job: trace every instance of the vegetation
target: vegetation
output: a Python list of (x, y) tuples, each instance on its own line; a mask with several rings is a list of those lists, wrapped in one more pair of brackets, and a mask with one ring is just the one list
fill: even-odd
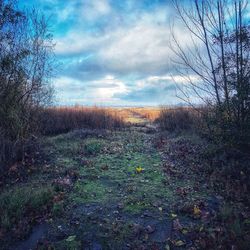
[(121, 128), (125, 125), (122, 119), (116, 112), (111, 109), (100, 108), (94, 107), (79, 107), (68, 107), (48, 108), (41, 110), (39, 116), (40, 126), (40, 130), (41, 134), (46, 135), (53, 135), (68, 132), (72, 130), (81, 128), (104, 129), (108, 129)]
[(204, 1), (192, 0), (189, 8), (183, 8), (179, 1), (173, 1), (179, 16), (187, 31), (190, 36), (190, 46), (185, 50), (173, 33), (173, 37), (172, 48), (176, 56), (177, 72), (188, 84), (180, 88), (182, 95), (180, 97), (190, 104), (191, 102), (191, 96), (196, 96), (206, 107), (204, 116), (207, 116), (206, 120), (210, 129), (211, 135), (218, 139), (218, 137), (227, 142), (249, 146), (250, 138), (250, 100), (249, 102), (250, 92), (249, 78), (250, 70), (249, 64), (250, 42), (250, 36), (249, 21), (246, 15), (247, 1), (241, 1), (219, 0), (215, 1), (205, 0)]
[(53, 193), (51, 188), (47, 187), (18, 186), (13, 189), (1, 193), (0, 198), (1, 220), (0, 224), (2, 229), (7, 229), (7, 230), (11, 228), (22, 220), (26, 215), (31, 213), (39, 215), (45, 210), (48, 203), (52, 201)]
[[(172, 248), (182, 245), (185, 249), (187, 245), (199, 248), (212, 249), (217, 246), (224, 248), (234, 245), (241, 249), (247, 249), (249, 228), (248, 220), (249, 188), (249, 166), (242, 162), (249, 162), (247, 154), (236, 152), (227, 153), (224, 148), (202, 139), (192, 128), (170, 126), (176, 133), (168, 129), (169, 133), (165, 135), (165, 130), (152, 132), (150, 127), (142, 122), (141, 126), (126, 127), (122, 130), (80, 129), (68, 133), (43, 138), (43, 146), (38, 152), (30, 165), (28, 160), (25, 165), (28, 170), (28, 180), (20, 174), (21, 168), (11, 170), (5, 181), (18, 181), (9, 187), (5, 184), (0, 196), (3, 214), (1, 224), (2, 241), (5, 247), (11, 245), (8, 233), (14, 238), (27, 236), (33, 223), (38, 223), (42, 219), (47, 221), (49, 233), (44, 232), (38, 243), (40, 247), (60, 249), (68, 248), (79, 249), (83, 246), (89, 246), (96, 244), (103, 247), (120, 249), (128, 243), (133, 250), (140, 247), (162, 247), (166, 245)], [(181, 109), (176, 112), (187, 112), (194, 112), (189, 109)], [(25, 221), (29, 225), (20, 233)], [(32, 241), (28, 238), (27, 242), (32, 245)], [(91, 237), (92, 232), (96, 237)]]
[(157, 120), (162, 130), (173, 131), (181, 131), (185, 130), (188, 131), (197, 129), (201, 125), (202, 119), (198, 111), (193, 109), (194, 108), (163, 108)]
[[(0, 0), (0, 186), (0, 249), (109, 249), (248, 249), (250, 244), (250, 165), (249, 144), (250, 132), (249, 95), (249, 51), (250, 45), (249, 26), (244, 17), (245, 3), (241, 1), (229, 2), (225, 0), (194, 0), (188, 9), (182, 9), (179, 1), (174, 1), (180, 17), (191, 34), (194, 50), (184, 51), (173, 35), (175, 53), (179, 58), (179, 73), (190, 84), (183, 84), (182, 95), (189, 102), (190, 95), (194, 93), (201, 99), (204, 105), (197, 106), (190, 103), (185, 107), (144, 107), (106, 108), (76, 106), (72, 107), (54, 107), (49, 105), (52, 93), (49, 83), (53, 61), (53, 43), (46, 19), (36, 11), (19, 11), (14, 1)], [(230, 15), (231, 23), (226, 19)]]
[(18, 150), (23, 151), (16, 145), (25, 144), (21, 142), (30, 136), (37, 128), (36, 112), (42, 106), (48, 105), (52, 92), (49, 83), (49, 78), (51, 74), (53, 58), (53, 46), (52, 36), (48, 28), (48, 24), (45, 18), (37, 10), (24, 11), (20, 11), (17, 7), (14, 1), (0, 1), (0, 82), (0, 137), (1, 141), (0, 150), (0, 171), (3, 167), (3, 164), (16, 159), (16, 154)]
[(161, 108), (149, 107), (139, 107), (137, 108), (128, 108), (128, 112), (131, 112), (133, 115), (133, 117), (138, 116), (144, 119), (150, 120), (152, 122), (156, 120), (159, 116)]

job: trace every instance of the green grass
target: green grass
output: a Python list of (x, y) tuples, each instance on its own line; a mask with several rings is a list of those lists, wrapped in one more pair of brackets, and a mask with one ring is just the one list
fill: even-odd
[(43, 187), (45, 186), (37, 187), (33, 187), (28, 185), (26, 186), (18, 186), (2, 193), (1, 192), (0, 199), (0, 212), (1, 210), (0, 218), (1, 216), (0, 224), (2, 228), (8, 229), (23, 218), (27, 213), (31, 213), (38, 214), (43, 211), (44, 207), (50, 202), (53, 196), (53, 191), (51, 187)]
[(103, 140), (92, 138), (88, 139), (87, 139), (84, 144), (84, 152), (87, 154), (91, 155), (95, 155), (99, 153), (100, 153), (101, 150), (104, 144)]
[(96, 181), (87, 181), (83, 182), (79, 181), (75, 184), (74, 189), (70, 196), (73, 201), (79, 203), (83, 203), (89, 202), (87, 203), (99, 202), (97, 203), (103, 202), (107, 202), (109, 199), (109, 194), (108, 189), (103, 183), (98, 180), (94, 180)]

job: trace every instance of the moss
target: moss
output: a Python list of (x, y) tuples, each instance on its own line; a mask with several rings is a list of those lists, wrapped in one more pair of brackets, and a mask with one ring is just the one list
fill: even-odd
[(90, 202), (88, 203), (95, 202), (104, 202), (108, 200), (109, 199), (109, 195), (110, 189), (105, 186), (100, 180), (96, 180), (94, 181), (84, 182), (78, 181), (75, 185), (74, 190), (71, 195), (71, 198), (76, 202)]
[(147, 203), (144, 201), (136, 201), (134, 202), (128, 201), (125, 203), (124, 210), (124, 211), (134, 214), (140, 214), (144, 211), (152, 208), (149, 203)]
[(84, 144), (84, 152), (90, 155), (94, 155), (100, 153), (100, 152), (104, 145), (104, 141), (100, 139), (90, 138), (91, 139), (87, 139)]
[[(112, 204), (122, 200), (125, 204), (125, 211), (133, 213), (152, 208), (152, 204), (160, 198), (168, 201), (173, 199), (173, 191), (166, 187), (164, 183), (165, 178), (163, 174), (160, 157), (158, 152), (151, 148), (149, 152), (145, 151), (144, 139), (141, 134), (136, 133), (131, 137), (130, 133), (123, 132), (124, 136), (122, 138), (120, 133), (114, 134), (113, 140), (117, 141), (117, 145), (122, 145), (122, 153), (114, 151), (111, 153), (105, 151), (99, 154), (92, 155), (91, 160), (91, 164), (81, 166), (80, 171), (83, 181), (78, 181), (75, 185), (74, 190), (70, 196), (76, 203), (87, 202), (97, 202), (105, 205), (106, 201)], [(106, 146), (104, 141), (97, 139), (88, 139), (83, 145), (94, 145), (93, 148), (100, 144)], [(144, 170), (140, 173), (136, 172), (136, 167), (140, 167)], [(131, 195), (133, 200), (125, 197)], [(128, 139), (128, 143), (124, 142)], [(89, 161), (88, 157), (85, 161)]]

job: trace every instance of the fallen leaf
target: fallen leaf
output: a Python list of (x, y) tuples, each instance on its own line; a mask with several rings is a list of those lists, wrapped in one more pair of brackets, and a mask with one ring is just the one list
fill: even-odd
[(146, 229), (147, 233), (151, 234), (152, 233), (155, 231), (155, 228), (154, 228), (149, 225), (146, 227)]
[(139, 166), (140, 167), (136, 167), (136, 173), (138, 173), (138, 174), (143, 172), (145, 170), (143, 168)]
[(181, 240), (176, 240), (178, 241), (174, 241), (173, 243), (176, 247), (180, 247), (185, 245), (185, 242)]
[(193, 212), (194, 215), (196, 216), (200, 216), (201, 215), (201, 211), (197, 205), (194, 205)]
[(18, 168), (17, 163), (16, 163), (9, 168), (9, 172), (17, 172)]
[(105, 171), (109, 169), (109, 166), (108, 165), (104, 165), (100, 168), (104, 171)]
[(76, 238), (76, 236), (74, 235), (70, 236), (66, 239), (67, 242), (71, 242), (75, 240)]

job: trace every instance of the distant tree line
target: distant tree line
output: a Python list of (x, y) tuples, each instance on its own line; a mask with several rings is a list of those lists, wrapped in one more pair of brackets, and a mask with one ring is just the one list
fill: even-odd
[(52, 73), (54, 60), (53, 53), (54, 46), (52, 38), (46, 18), (38, 11), (34, 9), (24, 10), (20, 10), (16, 2), (11, 0), (0, 0), (0, 143), (0, 164), (3, 163), (13, 157), (15, 152), (14, 148), (18, 145), (22, 145), (23, 141), (36, 131), (38, 127), (37, 116), (39, 109), (50, 103), (53, 92), (49, 82)]

